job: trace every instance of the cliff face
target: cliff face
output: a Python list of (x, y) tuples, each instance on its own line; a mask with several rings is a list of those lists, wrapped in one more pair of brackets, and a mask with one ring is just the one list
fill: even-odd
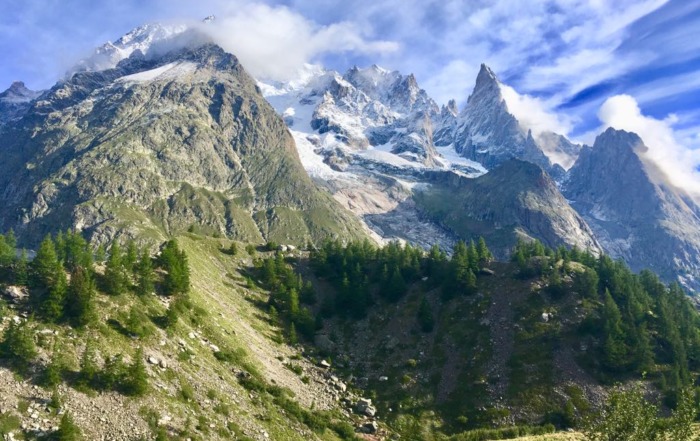
[(508, 258), (518, 238), (537, 238), (547, 245), (553, 247), (564, 245), (599, 251), (600, 247), (586, 223), (568, 204), (551, 178), (536, 165), (518, 160), (509, 160), (481, 177), (469, 179), (453, 174), (434, 175), (433, 185), (416, 194), (416, 202), (425, 214), (462, 237), (474, 239), (483, 236), (499, 258)]
[(635, 270), (650, 268), (668, 280), (678, 279), (688, 287), (697, 290), (700, 286), (700, 220), (697, 215), (699, 209), (691, 197), (683, 191), (666, 183), (662, 173), (643, 157), (647, 148), (637, 134), (609, 129), (597, 138), (593, 147), (584, 149), (570, 172), (563, 192), (593, 229), (607, 253), (624, 260)]

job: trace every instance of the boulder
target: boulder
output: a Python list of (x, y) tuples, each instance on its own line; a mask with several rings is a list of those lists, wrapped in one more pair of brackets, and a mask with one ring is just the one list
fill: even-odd
[(370, 417), (374, 417), (377, 411), (375, 407), (371, 405), (372, 403), (371, 399), (364, 398), (360, 398), (356, 404), (355, 409), (358, 414), (365, 415)]
[(378, 424), (374, 421), (373, 421), (363, 424), (357, 428), (360, 433), (371, 434), (375, 434), (378, 430), (379, 429)]
[(8, 299), (12, 303), (20, 303), (26, 300), (29, 295), (27, 291), (26, 287), (14, 286), (7, 286), (3, 292), (3, 296)]

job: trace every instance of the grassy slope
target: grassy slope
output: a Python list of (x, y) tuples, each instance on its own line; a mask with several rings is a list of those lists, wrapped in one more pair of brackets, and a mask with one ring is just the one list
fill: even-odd
[[(137, 341), (119, 331), (125, 312), (135, 303), (152, 318), (165, 313), (163, 299), (154, 296), (141, 300), (129, 294), (113, 297), (98, 294), (100, 321), (88, 331), (76, 331), (64, 326), (37, 325), (37, 330), (52, 329), (56, 335), (37, 333), (42, 357), (34, 372), (39, 372), (57, 347), (70, 371), (76, 372), (87, 339), (94, 341), (101, 356), (123, 353), (129, 360), (137, 346), (143, 346), (145, 356), (165, 360), (167, 369), (148, 364), (151, 389), (144, 398), (129, 398), (113, 392), (85, 394), (63, 384), (58, 388), (64, 403), (63, 408), (71, 412), (88, 439), (135, 439), (151, 431), (144, 417), (147, 412), (170, 418), (165, 425), (171, 432), (185, 434), (196, 439), (217, 440), (246, 435), (253, 439), (265, 439), (265, 433), (273, 440), (339, 439), (331, 430), (315, 433), (291, 416), (289, 412), (273, 402), (275, 397), (265, 392), (244, 389), (235, 374), (242, 370), (252, 373), (268, 384), (274, 384), (288, 391), (286, 395), (306, 408), (327, 409), (336, 406), (318, 369), (297, 355), (295, 350), (281, 342), (280, 331), (268, 323), (266, 316), (257, 306), (266, 300), (266, 292), (246, 288), (239, 269), (251, 264), (250, 257), (242, 252), (235, 258), (218, 251), (231, 242), (186, 235), (178, 240), (189, 256), (192, 273), (192, 310), (171, 331), (154, 328), (155, 334)], [(23, 423), (34, 424), (31, 413), (23, 412), (24, 402), (40, 404), (46, 428), (57, 425), (59, 417), (42, 411), (52, 392), (32, 385), (39, 373), (22, 378), (2, 366), (0, 370), (0, 411), (8, 410), (19, 415)], [(293, 358), (311, 380), (308, 384), (303, 383), (300, 376), (283, 366)], [(232, 362), (221, 362), (215, 358), (211, 344), (235, 355)], [(14, 313), (8, 310), (5, 325)]]

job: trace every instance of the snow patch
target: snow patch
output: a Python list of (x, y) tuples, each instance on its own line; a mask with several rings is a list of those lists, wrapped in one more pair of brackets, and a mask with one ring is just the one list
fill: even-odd
[(156, 80), (171, 79), (176, 79), (184, 75), (194, 72), (197, 68), (197, 64), (192, 62), (173, 62), (157, 68), (125, 76), (118, 79), (117, 81), (126, 82), (148, 82)]

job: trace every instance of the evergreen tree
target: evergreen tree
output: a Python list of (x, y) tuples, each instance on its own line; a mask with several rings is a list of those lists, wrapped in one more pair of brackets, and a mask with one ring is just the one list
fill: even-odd
[(573, 289), (581, 296), (587, 298), (594, 299), (598, 297), (598, 291), (599, 279), (596, 271), (592, 268), (586, 267), (584, 271), (577, 273), (574, 279), (574, 284)]
[(161, 253), (160, 260), (161, 266), (165, 269), (166, 273), (163, 283), (164, 292), (168, 295), (183, 294), (188, 292), (190, 283), (189, 278), (189, 268), (186, 253), (178, 247), (177, 241), (173, 239), (167, 242)]
[(489, 263), (493, 260), (493, 256), (490, 250), (489, 250), (483, 237), (480, 237), (478, 241), (477, 248), (477, 252), (479, 261), (479, 265), (483, 267)]
[(15, 251), (9, 242), (8, 238), (4, 235), (0, 235), (0, 267), (7, 267), (13, 262), (15, 255)]
[(22, 322), (18, 324), (12, 319), (9, 325), (5, 330), (2, 343), (0, 347), (3, 357), (8, 359), (18, 368), (23, 370), (27, 368), (30, 363), (36, 358), (37, 354), (36, 346), (34, 340), (34, 335), (27, 321)]
[(33, 286), (42, 289), (46, 290), (51, 288), (57, 280), (59, 273), (63, 271), (62, 266), (58, 260), (54, 243), (50, 236), (46, 236), (40, 245), (36, 255), (31, 264), (33, 272)]
[(72, 416), (69, 412), (65, 412), (62, 417), (58, 429), (54, 435), (53, 439), (57, 441), (79, 441), (83, 439), (81, 432), (79, 428), (75, 423)]
[(289, 339), (289, 343), (292, 345), (296, 345), (298, 342), (298, 338), (295, 325), (293, 322), (290, 324), (288, 337)]
[(106, 258), (106, 252), (104, 247), (101, 243), (97, 248), (95, 252), (95, 262), (99, 264), (103, 264), (105, 262)]
[(63, 366), (60, 360), (60, 354), (55, 350), (54, 353), (49, 363), (44, 370), (41, 379), (41, 383), (43, 387), (53, 388), (60, 384), (62, 379)]
[(132, 362), (128, 369), (125, 385), (125, 390), (129, 395), (136, 396), (143, 396), (148, 390), (148, 376), (145, 365), (143, 351), (140, 346), (137, 350)]
[(29, 264), (27, 252), (24, 248), (21, 253), (19, 258), (16, 263), (14, 273), (14, 284), (19, 285), (26, 286), (29, 282)]
[(124, 266), (124, 261), (119, 244), (115, 240), (110, 249), (109, 257), (106, 263), (104, 278), (106, 291), (110, 294), (115, 295), (119, 295), (126, 291), (128, 282)]
[(77, 327), (82, 327), (88, 325), (95, 319), (96, 315), (94, 304), (95, 290), (94, 282), (87, 271), (81, 267), (77, 267), (71, 274), (71, 278), (66, 297), (66, 312), (73, 325)]
[(155, 288), (155, 275), (151, 258), (147, 250), (144, 250), (138, 262), (136, 270), (136, 292), (140, 295), (146, 295), (153, 292)]
[(434, 328), (434, 319), (433, 315), (432, 308), (426, 297), (424, 296), (419, 307), (417, 317), (420, 326), (422, 331), (426, 333), (432, 332)]
[(625, 344), (625, 336), (622, 329), (622, 320), (620, 312), (616, 304), (609, 291), (606, 290), (604, 296), (603, 323), (603, 327), (605, 335), (605, 339), (603, 351), (605, 364), (609, 369), (616, 370), (622, 369), (628, 363), (627, 350)]
[(464, 283), (464, 292), (468, 295), (475, 294), (477, 290), (476, 277), (473, 271), (471, 269), (467, 270), (467, 271)]
[(41, 315), (47, 320), (53, 322), (57, 322), (64, 317), (66, 298), (68, 291), (68, 281), (64, 271), (59, 271), (56, 282), (50, 290), (41, 304), (40, 309)]
[(88, 340), (81, 358), (79, 374), (78, 375), (78, 384), (84, 387), (94, 387), (97, 383), (99, 372), (99, 368), (97, 362), (97, 355), (95, 345), (92, 340)]
[(139, 252), (137, 246), (133, 240), (129, 240), (127, 243), (127, 249), (125, 254), (123, 258), (123, 265), (126, 271), (130, 272), (134, 272), (136, 268), (136, 265), (139, 260)]

